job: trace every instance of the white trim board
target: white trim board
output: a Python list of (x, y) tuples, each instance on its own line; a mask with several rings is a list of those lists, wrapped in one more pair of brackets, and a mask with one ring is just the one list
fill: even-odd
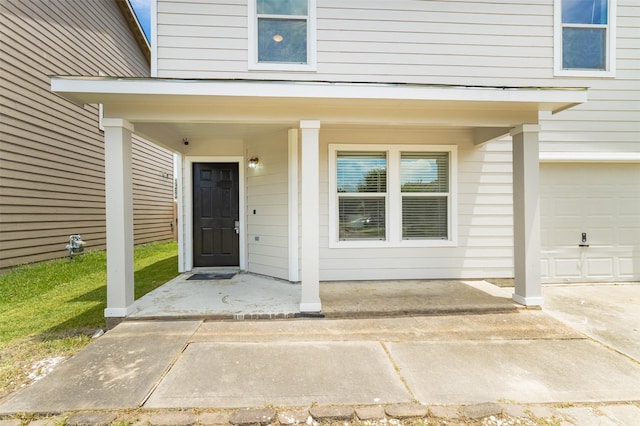
[(540, 162), (632, 162), (630, 163), (640, 162), (640, 152), (540, 152), (539, 156)]

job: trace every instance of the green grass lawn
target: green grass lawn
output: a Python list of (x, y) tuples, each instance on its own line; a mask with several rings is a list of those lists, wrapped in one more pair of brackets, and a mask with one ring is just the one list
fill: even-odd
[[(106, 255), (104, 251), (93, 251), (76, 257), (74, 261), (64, 259), (18, 267), (0, 276), (0, 398), (5, 395), (29, 383), (34, 363), (46, 358), (70, 356), (88, 344), (94, 331), (105, 326), (104, 311), (106, 304)], [(177, 268), (177, 243), (153, 243), (135, 248), (135, 298), (138, 298), (178, 275)]]

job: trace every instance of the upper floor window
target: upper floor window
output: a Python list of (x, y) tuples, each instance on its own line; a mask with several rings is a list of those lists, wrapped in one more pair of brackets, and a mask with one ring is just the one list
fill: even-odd
[(249, 69), (284, 70), (312, 70), (315, 64), (315, 0), (250, 0), (249, 47)]
[(613, 75), (615, 63), (615, 0), (556, 0), (555, 7), (556, 37), (555, 70), (557, 75), (594, 76), (608, 76)]

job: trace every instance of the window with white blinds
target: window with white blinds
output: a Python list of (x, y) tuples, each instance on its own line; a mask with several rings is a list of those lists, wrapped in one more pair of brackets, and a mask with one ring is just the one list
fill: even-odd
[(337, 152), (337, 182), (339, 229), (339, 240), (386, 240), (385, 224), (386, 216), (387, 176), (387, 161), (386, 152)]
[(448, 239), (448, 209), (449, 187), (449, 152), (401, 152), (400, 173), (402, 200), (402, 239)]
[(411, 246), (455, 245), (455, 194), (456, 146), (395, 145), (366, 145), (361, 147), (356, 145), (330, 145), (330, 187), (334, 195), (330, 200), (331, 215), (330, 219), (331, 245), (337, 247)]

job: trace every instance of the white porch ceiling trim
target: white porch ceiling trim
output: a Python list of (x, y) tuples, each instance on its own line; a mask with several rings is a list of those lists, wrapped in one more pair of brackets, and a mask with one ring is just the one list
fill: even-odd
[(514, 103), (525, 103), (536, 104), (540, 111), (558, 112), (587, 101), (587, 93), (585, 88), (553, 88), (531, 87), (522, 88), (502, 87), (442, 86), (399, 84), (372, 84), (350, 83), (250, 81), (228, 80), (188, 80), (136, 78), (94, 77), (65, 77), (60, 76), (51, 78), (51, 90), (77, 103), (100, 103), (110, 99), (110, 95), (215, 97), (227, 97), (304, 99), (396, 100), (419, 101)]

